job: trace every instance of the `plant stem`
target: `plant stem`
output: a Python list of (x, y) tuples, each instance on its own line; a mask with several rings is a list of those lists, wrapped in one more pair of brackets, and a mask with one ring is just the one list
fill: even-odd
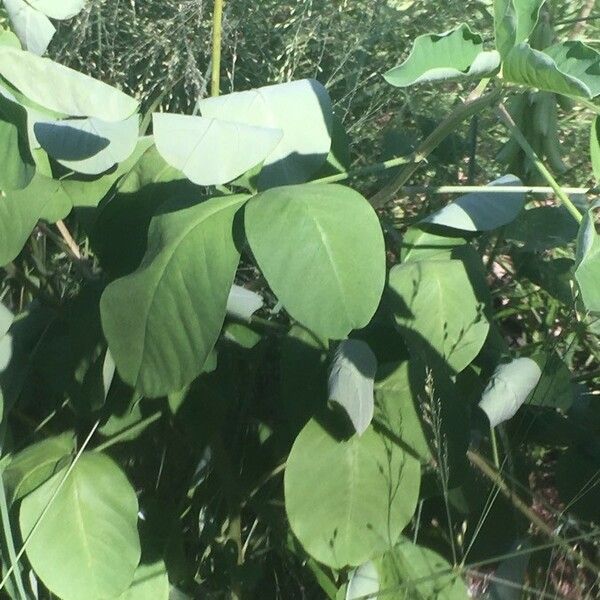
[(78, 245), (74, 239), (66, 225), (62, 219), (56, 222), (56, 226), (60, 233), (65, 243), (73, 255), (77, 260), (81, 260), (82, 258), (80, 250)]
[(432, 133), (420, 144), (415, 153), (412, 161), (408, 163), (402, 171), (387, 185), (370, 199), (371, 204), (376, 208), (380, 208), (390, 201), (418, 169), (421, 164), (439, 145), (444, 139), (454, 132), (459, 124), (500, 100), (502, 95), (502, 89), (498, 88), (485, 95), (480, 96), (488, 80), (483, 80), (469, 96), (467, 100), (456, 107), (450, 115), (436, 127)]
[(311, 184), (318, 183), (324, 184), (327, 183), (333, 183), (346, 180), (353, 178), (380, 173), (388, 169), (412, 162), (414, 160), (414, 156), (403, 156), (366, 166), (357, 168), (347, 171), (310, 181)]
[(536, 167), (540, 173), (548, 183), (554, 192), (556, 196), (578, 223), (581, 223), (583, 217), (571, 200), (554, 178), (547, 168), (537, 155), (534, 149), (529, 143), (508, 112), (502, 102), (497, 109), (501, 120), (509, 130), (512, 135), (519, 144), (527, 156)]
[(214, 5), (213, 21), (212, 44), (212, 64), (211, 87), (211, 96), (215, 97), (220, 95), (220, 82), (221, 60), (222, 28), (224, 0), (215, 0)]
[(472, 465), (476, 467), (485, 477), (498, 487), (500, 491), (523, 516), (533, 525), (539, 530), (555, 542), (569, 554), (582, 563), (596, 575), (600, 573), (598, 567), (575, 550), (533, 511), (508, 485), (503, 478), (500, 472), (488, 463), (486, 459), (473, 449), (467, 450), (467, 456)]

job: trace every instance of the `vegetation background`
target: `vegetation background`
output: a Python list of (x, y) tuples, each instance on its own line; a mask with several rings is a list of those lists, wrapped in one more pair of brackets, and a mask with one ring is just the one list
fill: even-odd
[[(225, 15), (223, 63), (226, 73), (222, 93), (312, 76), (326, 85), (351, 141), (348, 163), (356, 167), (406, 153), (449, 112), (452, 104), (467, 93), (456, 84), (399, 90), (384, 83), (381, 74), (405, 57), (414, 37), (427, 32), (449, 30), (467, 19), (480, 30), (492, 28), (491, 0), (227, 0)], [(143, 100), (143, 110), (162, 108), (191, 114), (198, 96), (208, 95), (212, 1), (204, 0), (90, 0), (83, 13), (61, 25), (48, 53), (53, 59), (115, 85)], [(580, 382), (586, 382), (595, 401), (600, 401), (600, 348), (597, 324), (573, 323), (572, 311), (556, 299), (561, 290), (550, 289), (530, 265), (522, 267), (507, 252), (501, 239), (482, 237), (481, 245), (489, 244), (495, 258), (490, 264), (489, 280), (501, 309), (498, 313), (506, 338), (517, 347), (551, 346), (558, 351)], [(471, 121), (442, 144), (410, 185), (485, 184), (507, 170), (495, 158), (508, 136), (491, 112)], [(588, 142), (591, 114), (582, 106), (559, 108), (559, 134), (566, 168), (558, 180), (565, 186), (591, 187), (595, 184), (589, 162)], [(540, 560), (538, 578), (531, 587), (566, 598), (594, 597), (592, 583), (579, 576), (576, 567), (557, 554), (549, 563)], [(597, 11), (593, 2), (561, 0), (552, 3), (554, 25), (562, 37), (573, 35), (600, 50), (600, 19), (576, 20)], [(541, 445), (527, 448), (530, 486), (543, 494), (553, 511), (561, 512), (553, 480), (557, 454)], [(279, 556), (271, 566), (278, 598), (319, 598), (319, 588), (299, 565), (287, 562)], [(417, 191), (400, 196), (386, 217), (398, 223), (407, 216), (429, 211), (446, 202), (449, 197)], [(45, 271), (68, 286), (68, 260), (54, 256)], [(2, 279), (2, 295), (17, 304), (21, 289), (15, 280)], [(353, 183), (365, 193), (382, 184), (381, 178)], [(548, 262), (563, 257), (560, 250), (541, 257)], [(268, 534), (257, 543), (268, 549)], [(548, 508), (538, 507), (543, 518)]]

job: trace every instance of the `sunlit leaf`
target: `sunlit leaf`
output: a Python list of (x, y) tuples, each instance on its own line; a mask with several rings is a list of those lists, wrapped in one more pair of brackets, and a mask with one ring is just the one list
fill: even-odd
[(69, 19), (77, 15), (84, 7), (86, 3), (86, 0), (27, 0), (30, 5), (51, 18), (59, 20), (64, 20)]
[(29, 51), (37, 55), (41, 55), (45, 53), (50, 42), (57, 31), (46, 15), (32, 7), (31, 5), (23, 0), (4, 0), (4, 5), (9, 17), (11, 25), (21, 42), (24, 49)]
[(578, 235), (575, 275), (584, 308), (592, 312), (600, 312), (600, 237), (596, 230), (595, 222), (597, 209), (600, 208), (600, 201), (596, 201), (584, 215)]
[(495, 41), (497, 49), (503, 57), (517, 44), (527, 41), (534, 29), (538, 21), (541, 8), (546, 0), (494, 0)]

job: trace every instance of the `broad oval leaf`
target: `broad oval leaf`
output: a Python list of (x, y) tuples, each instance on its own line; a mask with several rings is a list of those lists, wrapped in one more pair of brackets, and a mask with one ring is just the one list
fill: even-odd
[(428, 34), (419, 36), (415, 41), (410, 54), (406, 60), (401, 64), (384, 74), (385, 81), (397, 87), (404, 87), (414, 84), (435, 81), (446, 81), (460, 79), (467, 77), (484, 77), (497, 71), (500, 65), (500, 55), (495, 51), (487, 52), (483, 51), (483, 40), (479, 34), (473, 32), (465, 23), (455, 29), (441, 34)]
[(385, 253), (383, 236), (377, 215), (369, 204), (359, 193), (339, 185), (308, 184), (270, 189), (252, 198), (245, 209), (245, 225), (248, 241), (259, 265), (273, 291), (291, 316), (323, 338), (344, 339), (352, 329), (363, 328), (371, 319), (380, 301), (385, 279)]
[(396, 322), (400, 327), (405, 340), (410, 348), (440, 363), (444, 363), (456, 372), (462, 371), (477, 355), (483, 346), (489, 330), (489, 324), (483, 313), (483, 307), (477, 298), (464, 264), (459, 260), (424, 260), (397, 265), (391, 269), (389, 278), (390, 300)]
[(338, 346), (331, 365), (328, 382), (329, 399), (341, 405), (348, 415), (357, 433), (362, 435), (372, 421), (374, 410), (374, 380), (377, 369), (377, 359), (367, 343), (361, 340), (350, 339), (342, 341)]
[(379, 572), (379, 579), (381, 590), (397, 589), (401, 597), (413, 600), (467, 600), (471, 597), (465, 583), (444, 558), (428, 548), (414, 544), (404, 537), (398, 545), (375, 563)]
[(121, 469), (108, 457), (99, 453), (84, 453), (79, 460), (52, 501), (52, 497), (66, 474), (65, 468), (23, 499), (19, 513), (21, 534), (24, 540), (33, 529), (45, 508), (50, 506), (27, 545), (27, 556), (36, 574), (49, 589), (63, 600), (80, 600), (84, 598), (115, 598), (130, 586), (140, 558), (140, 543), (137, 528), (138, 501), (134, 490)]
[(595, 178), (597, 182), (600, 182), (600, 119), (597, 115), (592, 124), (590, 139), (590, 151), (592, 166)]
[(518, 44), (508, 53), (503, 64), (503, 77), (508, 81), (560, 94), (588, 98), (592, 98), (600, 94), (600, 54), (590, 47), (578, 41), (560, 43), (547, 49), (543, 52), (533, 49), (527, 43)]
[(535, 27), (539, 19), (540, 11), (546, 0), (494, 0), (495, 41), (497, 49), (503, 57), (517, 44), (524, 42), (529, 38)]
[(600, 271), (600, 239), (595, 226), (595, 214), (600, 205), (600, 201), (596, 201), (584, 215), (579, 231), (577, 243), (577, 255), (575, 275), (584, 308), (592, 312), (600, 312)]
[[(507, 224), (515, 219), (524, 207), (525, 199), (525, 194), (521, 192), (509, 193), (482, 192), (468, 194), (459, 198), (435, 213), (421, 220), (421, 223), (426, 223), (443, 226), (462, 231), (490, 231)], [(520, 179), (512, 175), (506, 175), (492, 182), (489, 186), (522, 186)]]
[(75, 448), (75, 436), (71, 431), (58, 436), (51, 437), (29, 446), (14, 456), (2, 474), (2, 479), (6, 488), (9, 502), (15, 502), (30, 493), (45, 482), (64, 466), (63, 460), (71, 456)]
[(138, 102), (133, 98), (109, 85), (45, 58), (39, 57), (29, 52), (0, 44), (0, 75), (16, 88), (29, 100), (54, 112), (69, 116), (92, 117), (105, 121), (122, 121), (130, 117), (138, 108)]
[(147, 251), (138, 270), (111, 283), (106, 289), (101, 300), (102, 325), (118, 370), (123, 379), (147, 397), (159, 397), (182, 389), (198, 376), (219, 335), (225, 318), (227, 301), (239, 260), (239, 254), (233, 239), (233, 220), (237, 210), (247, 201), (247, 196), (236, 195), (211, 199), (199, 204), (187, 206), (171, 201), (161, 207), (149, 226)]
[(288, 459), (284, 479), (286, 511), (292, 530), (308, 553), (317, 560), (335, 569), (362, 564), (394, 545), (414, 513), (419, 493), (420, 463), (370, 428), (361, 436), (355, 435), (348, 439), (337, 439), (318, 421), (314, 419), (308, 422), (295, 441)]
[(107, 122), (94, 118), (53, 121), (36, 121), (33, 126), (35, 136), (42, 148), (62, 165), (76, 172), (91, 175), (97, 175), (110, 169), (115, 165), (124, 161), (134, 152), (138, 141), (139, 116), (135, 114), (125, 120), (117, 122)]
[(274, 150), (266, 159), (259, 180), (259, 184), (261, 188), (300, 183), (305, 182), (316, 173), (326, 160), (331, 147), (332, 109), (330, 98), (324, 87), (318, 81), (305, 79), (201, 100), (199, 106), (203, 117), (212, 118), (259, 127), (277, 128), (283, 131), (283, 138)]
[(86, 0), (27, 0), (30, 5), (39, 11), (51, 18), (59, 20), (64, 20), (69, 19), (77, 15), (85, 6)]
[(23, 0), (4, 0), (4, 5), (9, 17), (11, 25), (22, 44), (24, 49), (29, 51), (37, 55), (41, 55), (45, 53), (51, 40), (56, 32), (55, 28), (46, 15), (35, 9), (29, 4)]
[(196, 185), (220, 185), (231, 181), (263, 162), (275, 150), (283, 135), (280, 129), (249, 125), (212, 118), (163, 113), (154, 113), (153, 118), (153, 130), (157, 149), (168, 164), (183, 172)]
[(542, 372), (537, 363), (530, 358), (522, 357), (497, 367), (482, 396), (479, 406), (486, 413), (492, 427), (512, 418), (534, 390), (540, 379)]
[(119, 596), (116, 600), (169, 600), (169, 595), (170, 589), (168, 576), (165, 564), (162, 560), (151, 564), (140, 564), (135, 572), (133, 581), (129, 589)]

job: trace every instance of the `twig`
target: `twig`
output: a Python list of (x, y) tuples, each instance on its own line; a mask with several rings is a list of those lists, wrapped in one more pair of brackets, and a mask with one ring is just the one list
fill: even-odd
[(77, 260), (82, 260), (82, 256), (78, 245), (72, 236), (66, 225), (63, 220), (56, 221), (56, 226), (60, 233), (64, 241), (69, 249), (73, 255)]

